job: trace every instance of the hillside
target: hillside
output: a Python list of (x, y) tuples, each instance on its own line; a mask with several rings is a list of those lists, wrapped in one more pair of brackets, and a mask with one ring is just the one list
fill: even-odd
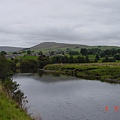
[(23, 50), (30, 50), (28, 49), (37, 51), (40, 50), (44, 51), (55, 50), (59, 50), (60, 49), (64, 51), (65, 50), (68, 48), (72, 49), (70, 50), (77, 50), (78, 51), (82, 48), (87, 48), (87, 49), (91, 48), (89, 49), (94, 48), (98, 48), (102, 50), (116, 48), (116, 49), (119, 48), (120, 48), (120, 47), (116, 46), (91, 46), (79, 44), (71, 44), (63, 43), (49, 42), (44, 42), (39, 44), (29, 48), (15, 47), (4, 46), (0, 46), (0, 51), (13, 52), (15, 52)]
[(54, 42), (45, 42), (41, 43), (35, 46), (31, 47), (31, 49), (51, 49), (58, 48), (56, 49), (63, 48), (67, 48), (68, 46), (68, 48), (72, 47), (76, 48), (80, 47), (78, 48), (83, 47), (88, 47), (86, 45), (74, 44), (58, 43)]
[(0, 46), (0, 51), (13, 52), (22, 50), (23, 48), (18, 47), (14, 47), (4, 46)]
[(30, 48), (32, 50), (44, 50), (42, 51), (56, 50), (60, 49), (64, 51), (65, 50), (68, 48), (70, 48), (70, 49), (79, 51), (81, 47), (82, 48), (86, 48), (89, 49), (94, 48), (98, 48), (102, 50), (116, 48), (116, 49), (119, 48), (120, 48), (120, 47), (116, 46), (92, 46), (77, 44), (69, 44), (63, 43), (49, 42), (45, 42), (41, 43)]

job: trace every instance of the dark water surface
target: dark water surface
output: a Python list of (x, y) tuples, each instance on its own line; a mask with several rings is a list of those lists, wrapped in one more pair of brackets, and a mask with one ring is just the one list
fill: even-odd
[[(113, 84), (105, 83), (98, 81), (92, 81), (80, 79), (68, 76), (60, 75), (47, 74), (43, 75), (39, 74), (29, 74), (21, 73), (13, 76), (13, 79), (18, 82), (21, 86), (22, 91), (23, 91), (28, 98), (29, 101), (30, 111), (34, 113), (40, 114), (42, 120), (119, 120), (120, 118), (120, 108), (116, 109), (114, 109), (115, 106), (119, 107), (120, 105), (120, 84)], [(105, 110), (105, 106), (108, 106), (109, 108), (107, 112)]]

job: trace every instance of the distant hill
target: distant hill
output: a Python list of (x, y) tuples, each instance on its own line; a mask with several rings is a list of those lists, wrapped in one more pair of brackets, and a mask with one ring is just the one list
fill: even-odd
[(69, 48), (73, 50), (78, 50), (82, 48), (86, 48), (89, 49), (94, 48), (98, 48), (102, 50), (115, 48), (116, 49), (120, 49), (120, 47), (118, 46), (109, 46), (103, 45), (99, 46), (101, 45), (96, 46), (92, 46), (77, 44), (71, 44), (63, 43), (49, 42), (45, 42), (41, 43), (30, 48), (32, 50), (53, 50), (64, 49)]
[(34, 50), (35, 49), (56, 49), (54, 48), (60, 49), (58, 48), (62, 49), (60, 48), (65, 48), (69, 47), (67, 48), (75, 47), (73, 48), (87, 47), (87, 45), (73, 44), (60, 43), (52, 42), (45, 42), (41, 43), (35, 46), (34, 46), (30, 48)]
[(0, 46), (0, 51), (13, 52), (22, 50), (23, 48), (18, 47), (14, 47), (4, 46)]
[(41, 50), (45, 52), (45, 51), (49, 52), (47, 51), (54, 50), (52, 51), (56, 50), (60, 50), (60, 49), (64, 51), (68, 48), (72, 50), (77, 50), (78, 52), (81, 48), (85, 48), (89, 49), (94, 48), (98, 48), (102, 50), (115, 48), (118, 49), (119, 48), (120, 50), (120, 47), (116, 46), (92, 46), (77, 44), (71, 44), (63, 43), (49, 42), (44, 42), (42, 43), (41, 43), (32, 47), (28, 48), (14, 47), (4, 46), (0, 46), (0, 51), (13, 52), (17, 52), (23, 50), (23, 51), (30, 50), (35, 50), (36, 51)]

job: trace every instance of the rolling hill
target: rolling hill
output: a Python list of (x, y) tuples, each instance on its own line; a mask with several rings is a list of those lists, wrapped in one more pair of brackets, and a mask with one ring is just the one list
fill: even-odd
[(42, 43), (41, 43), (32, 47), (28, 48), (14, 47), (4, 46), (0, 46), (0, 51), (13, 52), (17, 52), (23, 50), (24, 51), (31, 50), (35, 50), (36, 52), (40, 50), (44, 51), (45, 53), (45, 51), (56, 50), (63, 50), (63, 51), (67, 49), (68, 48), (72, 50), (77, 50), (78, 51), (82, 48), (88, 48), (86, 49), (93, 48), (98, 48), (104, 50), (106, 49), (117, 48), (115, 49), (119, 48), (120, 50), (120, 47), (116, 46), (92, 46), (77, 44), (71, 44), (63, 43), (49, 42), (44, 42)]
[(54, 50), (63, 50), (63, 51), (67, 49), (68, 48), (72, 49), (70, 50), (75, 50), (79, 51), (81, 48), (85, 48), (89, 49), (94, 48), (98, 48), (102, 50), (116, 48), (114, 49), (118, 49), (119, 48), (120, 50), (120, 47), (116, 46), (108, 46), (104, 45), (100, 46), (92, 46), (77, 44), (69, 44), (63, 43), (49, 42), (44, 42), (42, 43), (41, 43), (30, 48), (32, 50), (37, 50), (35, 51), (41, 50), (45, 52), (45, 51)]
[(19, 51), (23, 49), (23, 48), (18, 47), (14, 47), (4, 46), (0, 46), (0, 51), (13, 52)]
[(30, 48), (34, 50), (35, 49), (52, 49), (57, 48), (55, 49), (64, 48), (68, 48), (66, 47), (70, 48), (73, 47), (71, 48), (75, 47), (73, 48), (87, 47), (87, 45), (73, 44), (60, 43), (52, 42), (45, 42), (41, 43), (35, 46), (34, 46)]

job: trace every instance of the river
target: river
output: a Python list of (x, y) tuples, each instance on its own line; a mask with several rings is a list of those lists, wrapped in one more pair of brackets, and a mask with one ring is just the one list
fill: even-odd
[(120, 84), (113, 84), (97, 81), (88, 80), (80, 79), (74, 77), (62, 75), (50, 74), (41, 74), (39, 71), (39, 74), (35, 73), (36, 74), (23, 73), (15, 74), (12, 79), (21, 85), (20, 87), (21, 89), (25, 94), (29, 102), (28, 104), (30, 108), (29, 112), (33, 113), (39, 116), (40, 115), (42, 119), (43, 120), (119, 120), (120, 118), (120, 88)]

